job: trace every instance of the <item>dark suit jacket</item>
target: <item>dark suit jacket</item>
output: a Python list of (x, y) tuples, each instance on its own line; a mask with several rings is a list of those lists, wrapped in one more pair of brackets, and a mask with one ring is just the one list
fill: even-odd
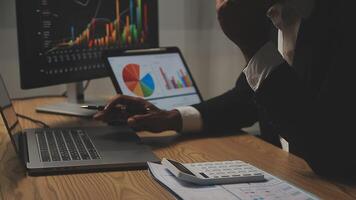
[(235, 88), (222, 95), (195, 106), (201, 113), (203, 119), (205, 132), (216, 133), (232, 130), (236, 130), (250, 126), (258, 121), (262, 132), (261, 138), (269, 142), (279, 146), (278, 134), (282, 136), (289, 142), (290, 152), (295, 154), (305, 159), (315, 172), (325, 176), (340, 177), (346, 177), (350, 171), (356, 178), (356, 155), (355, 106), (354, 90), (355, 82), (353, 78), (356, 65), (354, 57), (356, 47), (350, 27), (354, 27), (355, 11), (351, 11), (351, 1), (339, 1), (317, 0), (311, 17), (302, 21), (297, 41), (293, 67), (285, 63), (281, 65), (264, 81), (259, 89), (255, 93), (249, 86), (243, 73), (238, 79)]

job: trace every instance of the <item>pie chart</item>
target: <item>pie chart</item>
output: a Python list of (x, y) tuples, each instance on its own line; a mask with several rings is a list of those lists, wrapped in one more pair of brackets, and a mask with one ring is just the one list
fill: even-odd
[(141, 66), (137, 64), (127, 64), (124, 68), (122, 73), (124, 82), (125, 82), (127, 88), (136, 95), (140, 97), (148, 97), (152, 95), (155, 89), (155, 86), (153, 78), (150, 73), (149, 73), (142, 75), (141, 70)]

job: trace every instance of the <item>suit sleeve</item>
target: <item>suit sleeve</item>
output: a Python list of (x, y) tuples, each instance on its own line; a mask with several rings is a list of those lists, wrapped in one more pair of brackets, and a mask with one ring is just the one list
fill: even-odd
[(200, 113), (203, 121), (203, 132), (205, 133), (216, 134), (240, 130), (241, 128), (250, 126), (254, 124), (257, 120), (257, 110), (255, 104), (252, 102), (253, 92), (250, 87), (249, 87), (244, 74), (241, 74), (236, 83), (235, 88), (219, 96), (194, 106)]

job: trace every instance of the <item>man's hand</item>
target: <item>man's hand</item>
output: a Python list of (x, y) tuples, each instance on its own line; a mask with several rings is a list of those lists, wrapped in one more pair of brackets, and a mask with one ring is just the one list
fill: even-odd
[(160, 132), (170, 130), (180, 131), (182, 124), (182, 120), (180, 114), (177, 110), (168, 111), (162, 110), (158, 108), (144, 99), (122, 95), (118, 95), (109, 101), (104, 110), (97, 113), (94, 118), (108, 123), (117, 121), (122, 122), (127, 122), (127, 124), (133, 128), (138, 131), (143, 131)]
[(251, 59), (256, 52), (269, 40), (270, 26), (270, 22), (266, 15), (269, 8), (273, 2), (272, 0), (216, 0), (216, 7), (219, 21), (222, 29), (228, 38), (238, 45), (246, 57), (247, 61)]

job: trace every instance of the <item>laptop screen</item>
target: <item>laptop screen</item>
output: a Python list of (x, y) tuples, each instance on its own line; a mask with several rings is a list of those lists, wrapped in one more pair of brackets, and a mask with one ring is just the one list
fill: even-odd
[(159, 54), (137, 55), (125, 55), (108, 57), (108, 61), (122, 94), (132, 96), (144, 98), (162, 109), (172, 109), (181, 106), (186, 106), (202, 102), (196, 87), (192, 78), (179, 53), (157, 53)]
[(19, 137), (22, 132), (22, 128), (16, 115), (16, 113), (12, 105), (11, 101), (9, 97), (4, 83), (1, 77), (0, 78), (0, 107), (1, 115), (5, 124), (5, 125), (9, 132), (11, 137), (12, 142), (15, 146), (17, 152), (19, 149)]

